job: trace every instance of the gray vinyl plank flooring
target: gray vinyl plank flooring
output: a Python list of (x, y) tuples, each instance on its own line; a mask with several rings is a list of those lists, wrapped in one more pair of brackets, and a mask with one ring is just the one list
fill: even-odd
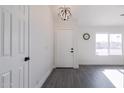
[[(43, 85), (42, 88), (115, 88), (115, 87), (112, 83), (103, 73), (104, 70), (124, 70), (124, 66), (80, 66), (79, 69), (62, 68), (59, 69), (59, 68), (54, 69), (46, 81)], [(123, 74), (124, 76), (124, 73), (122, 73)]]

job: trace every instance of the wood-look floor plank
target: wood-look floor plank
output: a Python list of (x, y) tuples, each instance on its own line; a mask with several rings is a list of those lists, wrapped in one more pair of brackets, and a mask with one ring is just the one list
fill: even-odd
[[(115, 87), (109, 79), (104, 75), (103, 71), (109, 69), (115, 70), (122, 69), (124, 70), (124, 66), (80, 66), (79, 69), (67, 69), (63, 68), (59, 69), (54, 69), (46, 81), (43, 85), (42, 88), (115, 88)], [(124, 76), (124, 73), (123, 74)]]

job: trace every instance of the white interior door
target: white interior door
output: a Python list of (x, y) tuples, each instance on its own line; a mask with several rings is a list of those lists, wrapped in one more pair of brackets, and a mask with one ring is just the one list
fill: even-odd
[(55, 37), (56, 35), (55, 41), (56, 39), (56, 49), (55, 47), (56, 53), (55, 58), (56, 60), (55, 65), (56, 63), (56, 67), (73, 67), (73, 54), (74, 56), (73, 52), (74, 54), (73, 43), (73, 35), (72, 30), (68, 30), (64, 29), (62, 30), (57, 30), (56, 33)]
[(28, 62), (25, 62), (24, 59), (27, 55), (28, 57), (28, 7), (26, 6), (0, 6), (0, 87), (3, 88), (19, 87), (18, 88), (28, 87)]

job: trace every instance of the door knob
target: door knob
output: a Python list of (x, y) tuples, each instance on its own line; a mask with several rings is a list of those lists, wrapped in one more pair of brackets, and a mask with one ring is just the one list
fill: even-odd
[(70, 52), (73, 53), (74, 51), (74, 49), (72, 47)]
[(26, 57), (25, 56), (24, 61), (26, 61), (30, 60), (30, 57)]
[(75, 51), (71, 50), (70, 52), (73, 53)]

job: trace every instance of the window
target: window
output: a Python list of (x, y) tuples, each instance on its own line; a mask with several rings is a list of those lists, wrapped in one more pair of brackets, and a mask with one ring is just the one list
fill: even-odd
[(122, 55), (122, 38), (121, 34), (110, 34), (110, 55)]
[(111, 55), (122, 55), (122, 35), (120, 34), (96, 34), (96, 55), (106, 55), (104, 56)]

